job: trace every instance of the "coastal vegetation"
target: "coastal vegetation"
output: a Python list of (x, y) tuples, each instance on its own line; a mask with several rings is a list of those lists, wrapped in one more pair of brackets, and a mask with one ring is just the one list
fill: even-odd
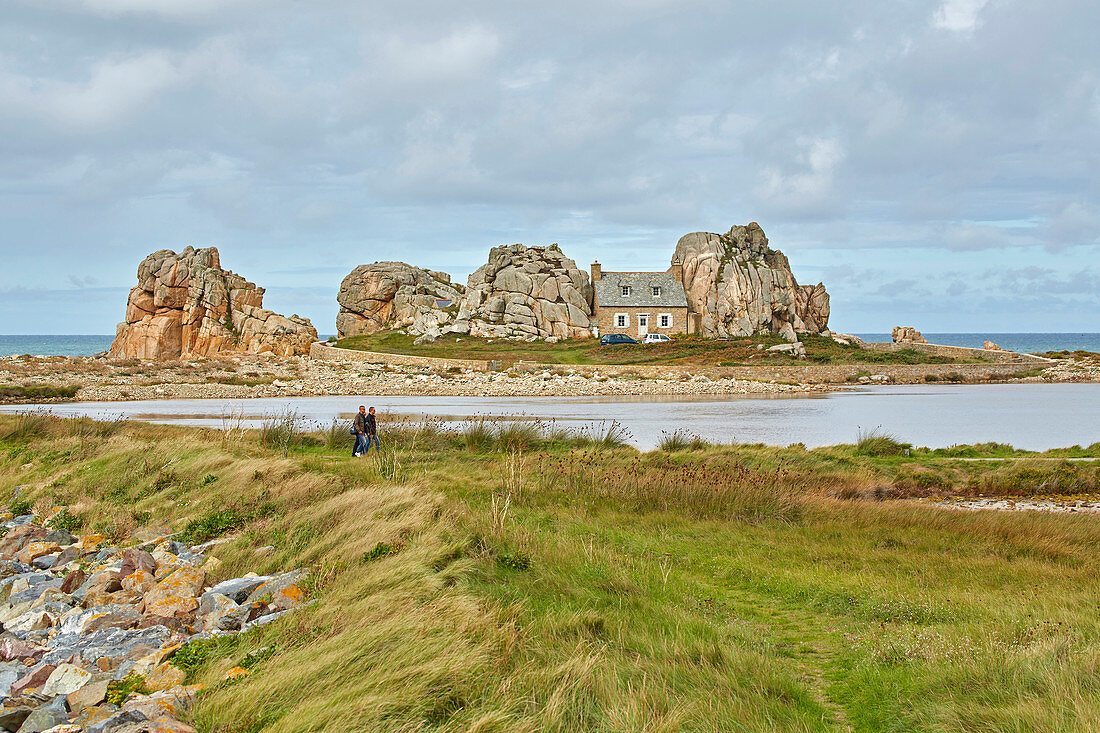
[(982, 363), (981, 359), (967, 360), (924, 353), (914, 349), (902, 349), (898, 351), (870, 351), (853, 344), (839, 344), (830, 338), (807, 334), (799, 335), (806, 350), (806, 360), (796, 360), (789, 354), (766, 351), (768, 347), (787, 343), (778, 335), (759, 334), (754, 337), (724, 340), (709, 339), (696, 336), (676, 336), (670, 342), (658, 344), (601, 346), (598, 339), (574, 339), (554, 343), (495, 340), (447, 335), (429, 343), (414, 344), (416, 337), (396, 331), (387, 331), (374, 334), (340, 339), (335, 345), (340, 348), (456, 359), (497, 360), (507, 367), (522, 361), (556, 364), (583, 365), (649, 365), (728, 366), (780, 365), (796, 363), (833, 364), (927, 364)]
[[(1100, 444), (1035, 454), (994, 443), (932, 450), (904, 444), (882, 430), (867, 431), (856, 444), (809, 450), (801, 446), (712, 445), (686, 434), (671, 434), (659, 450), (642, 453), (625, 444), (621, 428), (579, 434), (545, 422), (477, 420), (450, 431), (435, 423), (385, 423), (383, 454), (353, 461), (343, 425), (307, 426), (292, 414), (273, 416), (261, 431), (168, 427), (121, 421), (98, 433), (73, 420), (34, 413), (0, 417), (0, 499), (45, 516), (52, 507), (65, 506), (65, 522), (125, 545), (143, 524), (159, 523), (195, 542), (218, 537), (216, 579), (308, 566), (310, 606), (240, 636), (185, 648), (172, 663), (205, 688), (190, 720), (201, 731), (395, 730), (568, 731), (685, 730), (875, 731), (1088, 730), (1100, 727), (1099, 523), (1085, 513), (963, 512), (900, 499), (945, 496), (1053, 496), (1068, 501), (1097, 493), (1100, 464)], [(240, 666), (251, 673), (226, 681), (228, 670)]]

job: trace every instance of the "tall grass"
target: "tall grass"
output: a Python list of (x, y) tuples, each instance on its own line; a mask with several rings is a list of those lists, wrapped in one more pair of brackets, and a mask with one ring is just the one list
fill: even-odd
[(285, 456), (300, 443), (303, 436), (303, 421), (296, 411), (290, 408), (264, 417), (260, 425), (260, 441), (262, 445)]
[(355, 438), (351, 431), (352, 424), (350, 420), (341, 420), (335, 417), (331, 424), (325, 430), (321, 431), (321, 439), (325, 448), (331, 450), (347, 450), (353, 445)]
[(889, 433), (880, 425), (874, 428), (868, 429), (859, 428), (856, 448), (858, 453), (866, 456), (883, 457), (907, 455), (913, 445), (901, 442), (893, 435)]
[(665, 452), (693, 451), (702, 450), (710, 446), (710, 444), (699, 436), (680, 430), (676, 430), (672, 432), (662, 432), (661, 437), (658, 442), (658, 449)]
[(10, 442), (24, 442), (45, 436), (49, 431), (49, 424), (53, 416), (48, 411), (34, 410), (32, 411), (20, 412), (15, 415), (12, 424), (3, 434), (3, 440)]

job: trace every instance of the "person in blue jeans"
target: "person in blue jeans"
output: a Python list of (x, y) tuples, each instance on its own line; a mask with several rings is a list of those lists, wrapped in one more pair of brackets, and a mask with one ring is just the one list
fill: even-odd
[[(360, 405), (358, 413), (353, 420), (352, 431), (355, 437), (355, 444), (353, 448), (353, 457), (357, 457), (364, 455), (369, 446), (367, 439), (368, 417), (365, 406)], [(371, 423), (373, 423), (373, 415), (370, 415)]]
[(380, 442), (377, 435), (377, 429), (375, 407), (371, 406), (368, 413), (365, 417), (365, 431), (366, 445), (363, 451), (363, 456), (368, 452), (373, 441), (377, 454), (381, 449)]

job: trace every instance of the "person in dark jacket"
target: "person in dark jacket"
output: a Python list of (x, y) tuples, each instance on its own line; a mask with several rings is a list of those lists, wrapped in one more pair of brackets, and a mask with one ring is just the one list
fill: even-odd
[(355, 444), (353, 448), (353, 457), (358, 457), (364, 454), (369, 447), (367, 440), (368, 420), (371, 427), (374, 423), (374, 414), (368, 415), (365, 406), (360, 405), (358, 413), (353, 420), (352, 431), (355, 437)]
[(363, 451), (364, 456), (368, 452), (373, 441), (377, 454), (381, 450), (380, 443), (377, 434), (377, 429), (375, 407), (371, 406), (366, 417), (366, 446)]

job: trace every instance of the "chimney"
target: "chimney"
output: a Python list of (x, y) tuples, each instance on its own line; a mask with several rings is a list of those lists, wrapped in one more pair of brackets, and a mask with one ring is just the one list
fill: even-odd
[(668, 271), (673, 274), (677, 282), (682, 283), (683, 279), (683, 267), (682, 263), (678, 258), (674, 258)]
[(594, 261), (591, 266), (591, 282), (594, 283), (602, 279), (602, 268), (598, 261)]

